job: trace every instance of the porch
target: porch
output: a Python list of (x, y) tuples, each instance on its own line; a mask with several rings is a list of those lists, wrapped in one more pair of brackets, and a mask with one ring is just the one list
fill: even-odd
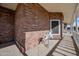
[[(59, 42), (59, 40), (50, 40), (51, 42), (50, 42), (49, 47), (44, 46), (42, 43), (38, 46), (28, 51), (27, 51), (27, 54), (28, 56), (45, 56), (45, 55), (49, 55), (49, 56), (76, 56), (78, 54), (76, 53), (75, 45), (74, 45), (73, 39), (71, 38), (71, 36), (68, 35), (63, 35), (63, 39)], [(10, 42), (10, 43), (7, 43), (2, 45), (0, 45), (0, 54), (1, 56), (23, 56), (23, 54), (18, 49), (16, 45), (15, 42)], [(59, 42), (59, 43), (58, 42)]]

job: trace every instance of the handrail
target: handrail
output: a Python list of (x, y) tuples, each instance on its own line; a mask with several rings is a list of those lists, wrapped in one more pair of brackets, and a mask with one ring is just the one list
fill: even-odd
[(52, 36), (52, 31), (50, 31), (44, 36), (43, 37), (43, 41), (45, 42), (51, 38)]

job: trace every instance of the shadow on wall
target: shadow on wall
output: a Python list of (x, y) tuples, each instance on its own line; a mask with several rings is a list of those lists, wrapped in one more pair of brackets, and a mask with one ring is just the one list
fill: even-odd
[(11, 10), (0, 6), (0, 44), (8, 42), (13, 41), (14, 37), (14, 14), (15, 12)]
[(13, 42), (8, 42), (0, 45), (0, 49), (10, 46), (15, 44), (15, 41), (11, 41)]

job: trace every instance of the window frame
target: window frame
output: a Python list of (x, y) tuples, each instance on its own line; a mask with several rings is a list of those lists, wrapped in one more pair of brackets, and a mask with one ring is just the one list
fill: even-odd
[(58, 28), (59, 26), (59, 32), (58, 30), (59, 33), (57, 34), (58, 33), (54, 34), (56, 33), (52, 34), (53, 35), (60, 35), (60, 30), (61, 30), (60, 27), (60, 20), (58, 19), (51, 19), (50, 22), (50, 32), (52, 29), (52, 21), (58, 21), (59, 25)]

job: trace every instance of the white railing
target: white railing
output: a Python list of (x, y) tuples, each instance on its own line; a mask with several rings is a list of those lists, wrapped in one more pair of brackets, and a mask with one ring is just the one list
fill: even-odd
[(50, 31), (45, 35), (43, 36), (43, 40), (41, 41), (45, 42), (43, 43), (49, 45), (49, 40), (52, 39), (53, 39), (52, 31)]

